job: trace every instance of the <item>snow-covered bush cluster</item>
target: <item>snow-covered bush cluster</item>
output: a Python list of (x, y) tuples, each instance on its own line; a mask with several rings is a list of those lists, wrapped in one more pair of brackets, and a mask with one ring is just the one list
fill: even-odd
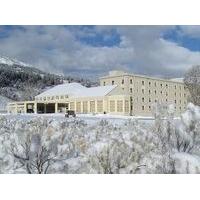
[(154, 111), (155, 121), (152, 123), (143, 123), (134, 119), (128, 120), (123, 124), (113, 124), (105, 120), (97, 121), (96, 124), (88, 124), (84, 121), (79, 119), (53, 119), (42, 117), (35, 117), (28, 120), (11, 118), (5, 115), (0, 117), (0, 173), (105, 173), (109, 174), (116, 173), (199, 173), (200, 171), (200, 112), (199, 107), (189, 104), (185, 113), (178, 120), (174, 116), (174, 111), (173, 107), (165, 108), (159, 105), (155, 107)]

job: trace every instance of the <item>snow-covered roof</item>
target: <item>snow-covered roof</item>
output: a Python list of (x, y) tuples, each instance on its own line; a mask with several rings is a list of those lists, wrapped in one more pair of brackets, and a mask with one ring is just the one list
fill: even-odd
[(53, 96), (68, 95), (71, 97), (81, 97), (104, 96), (111, 92), (113, 89), (117, 87), (116, 85), (106, 86), (101, 86), (88, 88), (78, 83), (68, 83), (64, 84), (58, 85), (50, 89), (49, 89), (42, 93), (36, 96), (37, 97), (44, 97)]

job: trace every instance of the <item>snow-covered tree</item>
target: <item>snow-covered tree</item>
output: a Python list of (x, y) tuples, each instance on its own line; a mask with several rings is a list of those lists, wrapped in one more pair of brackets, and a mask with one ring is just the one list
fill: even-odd
[(186, 87), (189, 91), (190, 93), (189, 97), (189, 101), (196, 105), (200, 106), (200, 65), (194, 65), (196, 66), (192, 66), (185, 75), (184, 79), (184, 83)]
[(182, 114), (180, 118), (175, 118), (174, 113), (174, 108), (172, 105), (166, 106), (158, 105), (155, 109), (155, 120), (150, 122), (142, 122), (136, 119), (130, 119), (118, 124), (112, 123), (108, 120), (102, 120), (89, 124), (82, 120), (74, 119), (43, 117), (29, 117), (5, 115), (0, 116), (0, 173), (200, 173), (200, 108), (190, 103), (187, 107), (186, 112)]

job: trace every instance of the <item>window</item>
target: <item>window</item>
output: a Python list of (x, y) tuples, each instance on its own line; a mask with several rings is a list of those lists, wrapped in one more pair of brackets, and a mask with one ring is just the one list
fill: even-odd
[(90, 101), (90, 112), (93, 113), (95, 112), (95, 101)]
[(144, 85), (144, 81), (142, 81), (142, 85)]
[(162, 90), (160, 93), (162, 94)]
[(130, 93), (134, 92), (133, 91), (132, 87), (131, 89), (130, 87)]
[(122, 79), (122, 84), (124, 84), (124, 79)]
[(144, 106), (142, 106), (142, 110), (144, 110)]
[(50, 100), (50, 97), (47, 97), (47, 100)]
[(129, 101), (127, 100), (125, 100), (125, 112), (129, 112)]
[(168, 99), (166, 99), (166, 102), (168, 102)]
[(87, 105), (88, 102), (87, 101), (83, 101), (83, 113), (87, 113), (88, 111), (88, 103)]
[(176, 105), (176, 100), (174, 101), (175, 103)]
[(166, 96), (168, 96), (168, 93), (166, 91)]
[(175, 91), (175, 95), (176, 97), (176, 93)]
[(157, 86), (156, 82), (154, 83), (155, 87)]
[(81, 102), (76, 102), (76, 112), (80, 113), (81, 111)]
[(66, 100), (68, 97), (68, 95), (65, 95)]
[(59, 99), (59, 96), (56, 96), (56, 99)]
[(110, 102), (110, 112), (115, 112), (115, 102), (116, 101), (112, 100)]
[(151, 106), (149, 106), (149, 112), (151, 110)]
[(118, 100), (117, 103), (117, 112), (123, 112), (123, 101), (122, 100)]
[(149, 98), (149, 102), (151, 102), (151, 98)]
[(132, 78), (131, 80), (130, 78), (130, 84), (134, 83), (133, 82)]
[(104, 101), (101, 100), (97, 101), (97, 112), (103, 112), (103, 102)]
[(104, 87), (106, 84), (106, 82), (103, 82)]
[(149, 86), (151, 86), (151, 82), (149, 82)]
[(156, 98), (155, 100), (155, 104), (157, 102)]
[(112, 85), (114, 85), (114, 81), (112, 81)]
[(142, 102), (144, 102), (144, 96), (142, 99)]
[(175, 88), (176, 90), (176, 86), (175, 84)]
[(151, 91), (149, 89), (149, 94), (151, 94)]
[(155, 89), (155, 95), (157, 93)]
[(144, 89), (142, 89), (142, 93), (144, 94)]
[(160, 85), (162, 89), (162, 82)]
[(168, 84), (166, 84), (166, 88), (168, 88)]
[(61, 96), (61, 99), (64, 99), (64, 96)]
[(70, 102), (70, 110), (75, 110), (75, 106), (74, 102)]

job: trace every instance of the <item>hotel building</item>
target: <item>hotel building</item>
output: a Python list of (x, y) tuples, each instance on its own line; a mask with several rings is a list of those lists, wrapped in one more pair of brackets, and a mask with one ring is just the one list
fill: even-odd
[(58, 85), (36, 96), (34, 101), (14, 102), (8, 104), (7, 109), (9, 113), (57, 113), (66, 112), (66, 110), (74, 110), (76, 114), (83, 113), (113, 114), (122, 115), (145, 116), (152, 116), (152, 105), (158, 102), (165, 105), (174, 104), (177, 116), (185, 110), (189, 93), (185, 87), (181, 79), (162, 79), (139, 75), (131, 74), (121, 71), (111, 71), (108, 75), (100, 78), (100, 86), (96, 87), (87, 88), (78, 83), (70, 83)]

